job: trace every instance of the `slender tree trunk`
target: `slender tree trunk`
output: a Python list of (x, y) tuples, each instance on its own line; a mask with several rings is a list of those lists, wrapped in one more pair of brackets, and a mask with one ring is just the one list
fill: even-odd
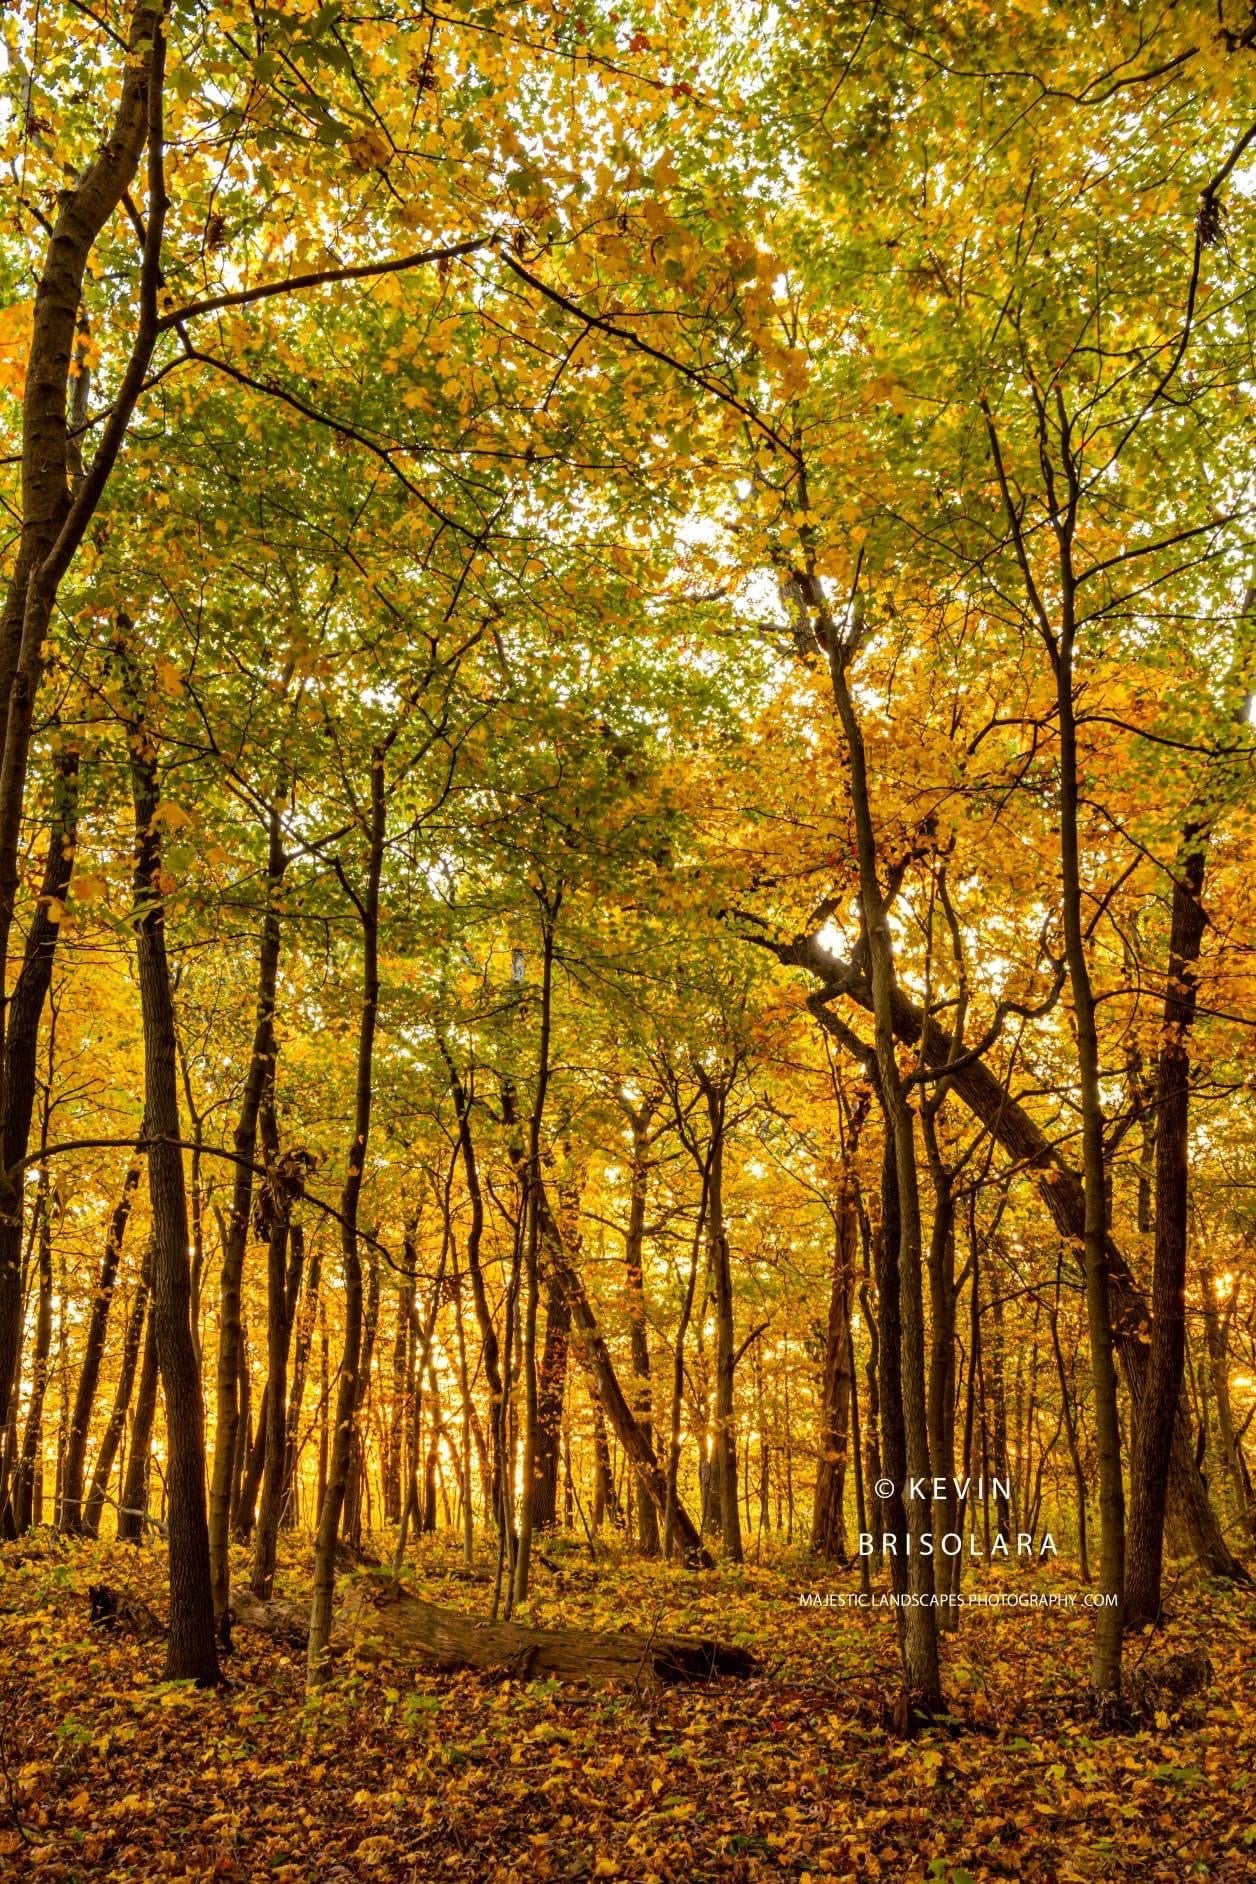
[(1077, 1517), (1080, 1574), (1084, 1582), (1089, 1583), (1091, 1579), (1088, 1550), (1087, 1519), (1087, 1485), (1081, 1454), (1076, 1417), (1059, 1336), (1057, 1300), (1049, 1319), (1065, 1430), (1074, 1482)]
[(407, 1278), (397, 1289), (397, 1312), (394, 1333), (391, 1376), (391, 1402), (388, 1412), (388, 1428), (382, 1475), (385, 1520), (395, 1523), (400, 1520), (402, 1487), (402, 1454), (406, 1424), (406, 1384), (412, 1310), (413, 1283)]
[[(297, 1317), (291, 1388), (285, 1430), (284, 1476), (281, 1518), (284, 1528), (294, 1528), (297, 1520), (300, 1426), (309, 1357), (320, 1300), (321, 1266), (321, 1249), (316, 1239), (310, 1257), (307, 1283), (301, 1295)], [(300, 1262), (304, 1266), (304, 1231), (301, 1225), (293, 1224), (290, 1234), (300, 1251)]]
[(141, 1367), (121, 1501), (117, 1521), (116, 1534), (119, 1541), (142, 1542), (147, 1520), (152, 1436), (159, 1384), (159, 1374), (155, 1320), (150, 1301)]
[[(529, 1125), (527, 1174), (523, 1196), (525, 1212), (525, 1310), (523, 1326), (523, 1359), (525, 1410), (522, 1471), (523, 1492), (517, 1549), (515, 1553), (513, 1599), (515, 1606), (526, 1599), (529, 1587), (533, 1533), (536, 1527), (539, 1489), (538, 1480), (541, 1446), (536, 1340), (539, 1293), (539, 1263), (542, 1233), (541, 1129), (549, 1081), (552, 1025), (554, 934), (562, 899), (561, 883), (550, 896), (543, 888), (538, 894), (542, 933), (542, 973), (540, 1031), (536, 1087)], [(557, 1456), (557, 1421), (551, 1427), (554, 1482), (556, 1488)]]
[[(30, 924), (21, 965), (5, 1014), (0, 1011), (4, 1048), (0, 1142), (6, 1169), (16, 1169), (27, 1155), (37, 1084), (37, 1063), (41, 1019), (50, 986), (60, 925), (58, 918), (70, 885), (77, 835), (78, 753), (64, 742), (55, 750), (49, 842), (40, 896)], [(16, 1288), (17, 1343), (12, 1360), (13, 1396), (8, 1424), (16, 1428), (16, 1378), (24, 1313), (21, 1275), (24, 1191), (18, 1185), (11, 1211), (4, 1208), (4, 1179), (0, 1174), (0, 1369), (4, 1366), (6, 1295), (10, 1277)], [(10, 1491), (7, 1468), (0, 1482), (0, 1510), (18, 1521), (5, 1527), (20, 1532), (30, 1522), (18, 1519), (15, 1491)], [(47, 1374), (47, 1352), (45, 1348), (42, 1381), (32, 1382), (32, 1392), (42, 1406)], [(55, 1019), (49, 1035), (49, 1084), (51, 1080)], [(41, 1174), (37, 1198), (47, 1199), (47, 1179)], [(43, 1142), (46, 1146), (48, 1093), (44, 1099)], [(27, 1431), (33, 1440), (43, 1429), (32, 1427), (28, 1418)], [(0, 1372), (0, 1404), (4, 1403), (5, 1376)], [(19, 1459), (16, 1473), (26, 1481), (26, 1468)]]
[(67, 1535), (78, 1535), (83, 1529), (83, 1497), (88, 1437), (104, 1352), (109, 1315), (125, 1233), (141, 1171), (139, 1156), (131, 1161), (124, 1178), (121, 1194), (108, 1222), (100, 1272), (90, 1312), (82, 1362), (68, 1430), (57, 1527)]
[(460, 1076), (443, 1037), (438, 1041), (447, 1069), (458, 1128), (458, 1139), (471, 1213), (466, 1242), (466, 1263), (480, 1338), (483, 1365), (490, 1396), (488, 1432), (492, 1458), (492, 1494), (490, 1505), (495, 1523), (501, 1511), (500, 1464), (497, 1447), (504, 1391), (498, 1337), (486, 1294), (481, 1259), (481, 1250), (485, 1220), (482, 1188), (471, 1125), (471, 1095)]
[(713, 1472), (719, 1495), (720, 1529), (724, 1555), (734, 1563), (744, 1560), (738, 1501), (738, 1475), (735, 1412), (735, 1354), (734, 1295), (730, 1251), (724, 1215), (724, 1172), (727, 1100), (732, 1078), (712, 1078), (699, 1071), (699, 1080), (707, 1105), (711, 1149), (707, 1201), (707, 1250), (715, 1307), (715, 1372)]
[[(165, 47), (162, 0), (135, 0), (126, 27), (127, 50), (117, 107), (94, 155), (59, 194), (36, 292), (24, 383), (21, 466), (22, 530), (0, 620), (0, 963), (7, 962), (21, 881), (20, 856), (27, 767), (36, 703), (58, 590), (100, 501), (141, 390), (157, 336), (157, 300), (166, 203), (163, 161), (162, 102)], [(140, 312), (131, 352), (87, 475), (73, 482), (67, 411), (84, 282), (96, 242), (133, 183), (146, 145), (149, 151), (147, 220), (139, 283)], [(0, 1174), (0, 1433), (6, 1429), (21, 1337), (22, 1173), (34, 1092), (24, 1098), (20, 1077), (9, 1091), (11, 1065), (6, 1041), (0, 1064), (5, 1089), (0, 1095), (4, 1166)], [(40, 944), (50, 971), (55, 933)], [(44, 914), (56, 928), (54, 905), (45, 905)], [(0, 1004), (0, 1029), (10, 1019)], [(43, 930), (37, 915), (32, 935)]]
[(819, 1412), (819, 1448), (810, 1547), (828, 1559), (844, 1561), (847, 1555), (844, 1516), (844, 1490), (849, 1447), (852, 1395), (850, 1315), (854, 1286), (857, 1225), (852, 1173), (845, 1169), (839, 1182), (834, 1209), (834, 1253)]
[(28, 1412), (12, 1495), (15, 1535), (23, 1535), (35, 1520), (36, 1508), (42, 1508), (44, 1417), (52, 1336), (53, 1263), (47, 1164), (40, 1167), (39, 1188), (35, 1207), (37, 1214), (38, 1289), (32, 1378)]
[[(250, 1587), (253, 1595), (266, 1601), (272, 1592), (284, 1488), (288, 1404), (287, 1365), (292, 1323), (298, 1297), (303, 1250), (301, 1237), (293, 1235), (292, 1209), (303, 1188), (306, 1162), (300, 1153), (276, 1159), (271, 1148), (266, 1193), (268, 1242), (267, 1373), (264, 1466), (261, 1500), (256, 1529)], [(277, 1137), (272, 1122), (268, 1137)]]
[(386, 830), (386, 802), (383, 752), (376, 748), (371, 756), (367, 870), (364, 895), (351, 894), (359, 915), (363, 940), (363, 973), (353, 1125), (340, 1204), (345, 1330), (337, 1388), (335, 1420), (314, 1553), (314, 1584), (308, 1647), (307, 1680), (312, 1687), (326, 1678), (335, 1582), (335, 1553), (349, 1471), (356, 1411), (359, 1403), (363, 1313), (361, 1260), (359, 1255), (357, 1221), (372, 1111), (374, 1052), (379, 1002), (378, 934), (380, 885)]
[(1217, 1414), (1218, 1439), (1224, 1467), (1233, 1489), (1235, 1509), (1252, 1536), (1256, 1539), (1256, 1510), (1251, 1501), (1229, 1386), (1229, 1312), (1233, 1304), (1233, 1294), (1224, 1317), (1220, 1314), (1216, 1279), (1206, 1251), (1200, 1254), (1200, 1267), (1204, 1319), (1210, 1378)]
[(1189, 1187), (1190, 1036), (1196, 1010), (1196, 971), (1205, 925), (1202, 895), (1205, 863), (1204, 836), (1191, 829), (1186, 835), (1174, 883), (1163, 1028), (1155, 1092), (1155, 1228), (1151, 1342), (1145, 1391), (1132, 1464), (1128, 1575), (1126, 1591), (1127, 1622), (1131, 1627), (1159, 1620), (1164, 1527), (1174, 1423), (1181, 1396), (1186, 1347), (1185, 1306)]
[(1060, 845), (1064, 950), (1073, 1005), (1082, 1120), (1084, 1212), (1084, 1269), (1099, 1469), (1100, 1589), (1109, 1604), (1097, 1610), (1091, 1678), (1101, 1716), (1113, 1716), (1119, 1710), (1125, 1587), (1125, 1507), (1114, 1344), (1109, 1294), (1107, 1178), (1098, 1035), (1085, 932), (1079, 837), (1079, 762), (1074, 704), (1072, 586), (1066, 563), (1061, 636), (1053, 651), (1060, 729)]
[(83, 1522), (83, 1530), (91, 1537), (98, 1536), (101, 1516), (108, 1491), (108, 1482), (124, 1432), (139, 1357), (149, 1298), (151, 1269), (151, 1257), (146, 1255), (142, 1272), (132, 1303), (125, 1333), (114, 1404), (94, 1466)]
[(175, 1025), (166, 940), (166, 874), (162, 864), (157, 764), (126, 639), (131, 624), (119, 617), (118, 654), (130, 697), (128, 726), (137, 838), (134, 918), (145, 1049), (145, 1122), (153, 1226), (152, 1273), (153, 1317), (166, 1406), (169, 1525), (170, 1620), (165, 1677), (213, 1685), (219, 1680), (205, 1492), (203, 1402), (190, 1321), (189, 1235), (178, 1098)]
[(538, 1439), (536, 1469), (535, 1529), (542, 1532), (555, 1530), (558, 1519), (558, 1491), (560, 1474), (562, 1417), (565, 1400), (570, 1340), (570, 1313), (564, 1292), (552, 1283), (547, 1290), (545, 1331), (538, 1387)]
[[(241, 1284), (249, 1234), (259, 1116), (266, 1091), (273, 1084), (276, 1054), (274, 1020), (281, 937), (281, 902), (286, 865), (278, 803), (269, 809), (265, 908), (259, 942), (254, 1028), (250, 1059), (233, 1137), (236, 1162), (233, 1168), (232, 1197), (223, 1243), (220, 1288), (220, 1325), (217, 1371), (217, 1411), (209, 1517), (214, 1609), (220, 1642), (225, 1650), (231, 1645), (229, 1548), (241, 1442), (240, 1379), (243, 1355), (241, 1325)], [(251, 1527), (255, 1485), (251, 1497), (240, 1499), (240, 1510)]]
[[(901, 1384), (902, 1342), (899, 1273), (900, 1224), (897, 1173), (893, 1143), (887, 1131), (883, 1150), (881, 1180), (881, 1223), (876, 1245), (876, 1274), (878, 1325), (878, 1372), (877, 1383), (881, 1433), (880, 1471), (890, 1490), (878, 1496), (881, 1539), (892, 1539), (888, 1549), (892, 1593), (899, 1598), (907, 1592), (908, 1527), (905, 1500), (907, 1461)], [(905, 1611), (899, 1611), (900, 1645)]]
[[(875, 1054), (881, 1103), (893, 1148), (898, 1198), (898, 1257), (895, 1281), (900, 1299), (902, 1346), (901, 1387), (907, 1473), (922, 1482), (931, 1478), (925, 1398), (925, 1327), (923, 1303), (923, 1250), (918, 1167), (913, 1117), (897, 1064), (894, 1018), (896, 969), (886, 904), (877, 874), (877, 843), (863, 735), (849, 685), (849, 666), (864, 629), (858, 601), (852, 609), (849, 635), (844, 637), (815, 578), (809, 578), (809, 600), (818, 613), (837, 713), (845, 741), (856, 836), (862, 918), (872, 984)], [(909, 1696), (930, 1711), (942, 1706), (933, 1562), (920, 1546), (930, 1520), (927, 1500), (908, 1498), (907, 1515), (912, 1547), (907, 1562), (909, 1589), (914, 1601), (905, 1613), (902, 1639), (905, 1682)]]
[(679, 1477), (685, 1368), (685, 1345), (695, 1300), (700, 1252), (704, 1243), (708, 1195), (709, 1155), (700, 1161), (701, 1189), (699, 1208), (691, 1245), (689, 1270), (673, 1347), (668, 1451), (663, 1512), (663, 1553), (668, 1560), (672, 1558), (677, 1536), (676, 1514), (680, 1507), (679, 1492)]
[[(1031, 1174), (1051, 1218), (1070, 1250), (1083, 1247), (1085, 1220), (1084, 1184), (1038, 1123), (983, 1060), (973, 1058), (946, 1075), (950, 1087), (986, 1127), (1016, 1168)], [(1226, 1542), (1195, 1459), (1191, 1433), (1179, 1409), (1172, 1446), (1170, 1480), (1171, 1503), (1180, 1516), (1201, 1565), (1212, 1575), (1245, 1584), (1251, 1579)], [(1150, 1319), (1147, 1301), (1113, 1237), (1107, 1237), (1106, 1252), (1114, 1331), (1133, 1407), (1141, 1405), (1147, 1364), (1145, 1331)], [(859, 963), (838, 961), (811, 937), (776, 948), (780, 960), (809, 969), (824, 985), (813, 1000), (813, 1008), (823, 1020), (825, 1002), (841, 993), (870, 1012), (874, 1003), (868, 977)], [(953, 1058), (952, 1034), (926, 1016), (900, 987), (893, 994), (893, 1021), (896, 1038), (905, 1045), (918, 1045), (925, 1065), (944, 1072)]]
[(373, 1244), (367, 1247), (367, 1275), (363, 1316), (358, 1398), (355, 1408), (342, 1522), (342, 1536), (355, 1553), (361, 1554), (363, 1546), (363, 1519), (364, 1503), (369, 1491), (366, 1439), (368, 1408), (373, 1376), (373, 1361), (379, 1314), (380, 1286), (378, 1253)]
[[(651, 1367), (643, 1264), (649, 1176), (648, 1135), (658, 1097), (634, 1108), (622, 1100), (631, 1131), (629, 1215), (625, 1243), (625, 1277), (634, 1384), (633, 1411), (640, 1428), (653, 1446)], [(640, 1551), (648, 1558), (660, 1554), (659, 1520), (656, 1508), (638, 1479), (636, 1486), (636, 1510)]]

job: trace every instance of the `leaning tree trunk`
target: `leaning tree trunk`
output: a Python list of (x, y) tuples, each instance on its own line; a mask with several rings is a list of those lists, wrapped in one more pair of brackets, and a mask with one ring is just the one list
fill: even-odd
[(363, 941), (363, 973), (353, 1127), (340, 1203), (341, 1243), (344, 1277), (344, 1344), (336, 1393), (336, 1412), (314, 1554), (314, 1583), (307, 1657), (307, 1682), (317, 1686), (326, 1679), (335, 1585), (335, 1554), (349, 1473), (355, 1421), (360, 1395), (359, 1377), (363, 1327), (363, 1293), (357, 1222), (372, 1110), (374, 1053), (379, 1001), (378, 935), (380, 885), (386, 829), (386, 802), (383, 753), (377, 748), (371, 753), (367, 873), (364, 895), (350, 892), (360, 919)]
[(1188, 831), (1174, 884), (1162, 1033), (1155, 1092), (1155, 1217), (1151, 1339), (1144, 1395), (1133, 1451), (1126, 1605), (1128, 1624), (1155, 1623), (1160, 1613), (1164, 1529), (1174, 1422), (1180, 1400), (1186, 1349), (1185, 1304), (1189, 1191), (1188, 1151), (1190, 1074), (1189, 1038), (1196, 1012), (1196, 972), (1206, 920), (1201, 900), (1205, 867), (1204, 838), (1198, 831)]
[(712, 1560), (699, 1531), (677, 1496), (669, 1503), (667, 1476), (660, 1467), (652, 1445), (638, 1425), (618, 1379), (598, 1323), (577, 1271), (567, 1257), (560, 1231), (550, 1210), (542, 1181), (538, 1197), (542, 1237), (554, 1267), (554, 1276), (568, 1303), (584, 1361), (595, 1383), (599, 1405), (610, 1423), (636, 1477), (644, 1486), (663, 1522), (669, 1517), (684, 1560), (692, 1568), (711, 1568)]
[[(1042, 1200), (1068, 1249), (1078, 1249), (1084, 1235), (1085, 1201), (1082, 1181), (1039, 1125), (984, 1061), (975, 1057), (947, 1074), (951, 1086), (1017, 1167), (1034, 1177)], [(1201, 1565), (1211, 1574), (1244, 1584), (1251, 1579), (1227, 1543), (1195, 1459), (1191, 1433), (1180, 1406), (1175, 1423), (1170, 1469), (1170, 1495)], [(1109, 1235), (1105, 1248), (1114, 1335), (1132, 1402), (1140, 1409), (1144, 1393), (1147, 1359), (1148, 1304), (1115, 1240)], [(780, 961), (806, 969), (823, 984), (812, 997), (812, 1009), (824, 1025), (827, 1005), (843, 996), (871, 1011), (873, 994), (861, 964), (835, 958), (811, 935), (787, 943), (770, 945)], [(951, 1034), (934, 1021), (899, 986), (893, 993), (894, 1036), (904, 1045), (919, 1047), (926, 1066), (944, 1071), (953, 1057)]]
[(191, 1288), (187, 1210), (177, 1086), (175, 1021), (166, 944), (167, 878), (162, 861), (156, 755), (126, 638), (131, 624), (120, 616), (116, 645), (128, 700), (128, 731), (137, 838), (134, 922), (143, 1023), (145, 1074), (145, 1125), (153, 1232), (151, 1271), (154, 1327), (166, 1406), (170, 1613), (165, 1677), (213, 1685), (219, 1680), (205, 1491), (204, 1410), (190, 1315)]

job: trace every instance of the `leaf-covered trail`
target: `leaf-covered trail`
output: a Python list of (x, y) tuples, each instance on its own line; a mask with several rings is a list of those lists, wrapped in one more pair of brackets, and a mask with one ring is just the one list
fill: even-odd
[[(299, 1656), (240, 1629), (229, 1691), (210, 1695), (160, 1684), (157, 1644), (90, 1628), (87, 1586), (104, 1580), (161, 1606), (161, 1554), (34, 1543), (4, 1549), (0, 1654), (0, 1876), (60, 1879), (207, 1878), (481, 1880), (614, 1878), (696, 1884), (708, 1879), (1126, 1879), (1250, 1879), (1256, 1866), (1256, 1735), (1253, 1728), (1256, 1598), (1180, 1591), (1176, 1615), (1152, 1652), (1204, 1645), (1216, 1671), (1209, 1691), (1147, 1731), (1097, 1742), (1076, 1703), (1090, 1626), (1083, 1609), (967, 1612), (947, 1656), (949, 1695), (967, 1730), (895, 1740), (882, 1723), (895, 1678), (894, 1624), (888, 1614), (799, 1606), (799, 1591), (851, 1585), (790, 1564), (695, 1580), (658, 1570), (577, 1565), (542, 1580), (534, 1614), (542, 1621), (703, 1629), (752, 1644), (773, 1671), (762, 1679), (643, 1696), (353, 1665), (310, 1710)], [(423, 1562), (423, 1588), (443, 1602), (479, 1609), (486, 1594), (435, 1554)]]

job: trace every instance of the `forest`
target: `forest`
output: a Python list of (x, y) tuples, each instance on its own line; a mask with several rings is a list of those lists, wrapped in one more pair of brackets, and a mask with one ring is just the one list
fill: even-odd
[(566, 1880), (1245, 1879), (1256, 1875), (1256, 10), (1245, 0), (938, 0), (7, 0), (0, 39), (0, 1877)]

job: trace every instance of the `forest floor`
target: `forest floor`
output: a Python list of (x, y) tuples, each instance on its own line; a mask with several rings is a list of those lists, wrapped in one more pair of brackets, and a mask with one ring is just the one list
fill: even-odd
[[(857, 1577), (796, 1558), (701, 1576), (606, 1557), (596, 1566), (572, 1544), (547, 1544), (531, 1618), (546, 1624), (701, 1631), (750, 1645), (764, 1660), (762, 1677), (638, 1695), (342, 1661), (335, 1682), (307, 1704), (302, 1654), (240, 1627), (227, 1689), (209, 1694), (161, 1682), (162, 1642), (103, 1633), (89, 1625), (87, 1587), (103, 1581), (164, 1608), (162, 1552), (37, 1537), (0, 1549), (0, 1878), (368, 1880), (617, 1880), (694, 1884), (710, 1879), (890, 1880), (1252, 1879), (1256, 1874), (1256, 1597), (1177, 1583), (1167, 1627), (1130, 1645), (1129, 1661), (1202, 1645), (1215, 1671), (1207, 1693), (1160, 1711), (1149, 1729), (1099, 1739), (1082, 1706), (1092, 1616), (1083, 1608), (968, 1609), (945, 1645), (946, 1684), (956, 1723), (899, 1740), (885, 1726), (895, 1687), (895, 1627), (891, 1612), (803, 1604), (804, 1594), (857, 1590)], [(408, 1582), (436, 1601), (484, 1614), (490, 1591), (435, 1542), (409, 1567)], [(1004, 1590), (1077, 1591), (1056, 1565), (1046, 1572), (1003, 1571)], [(286, 1564), (285, 1593), (301, 1596), (306, 1553)]]

